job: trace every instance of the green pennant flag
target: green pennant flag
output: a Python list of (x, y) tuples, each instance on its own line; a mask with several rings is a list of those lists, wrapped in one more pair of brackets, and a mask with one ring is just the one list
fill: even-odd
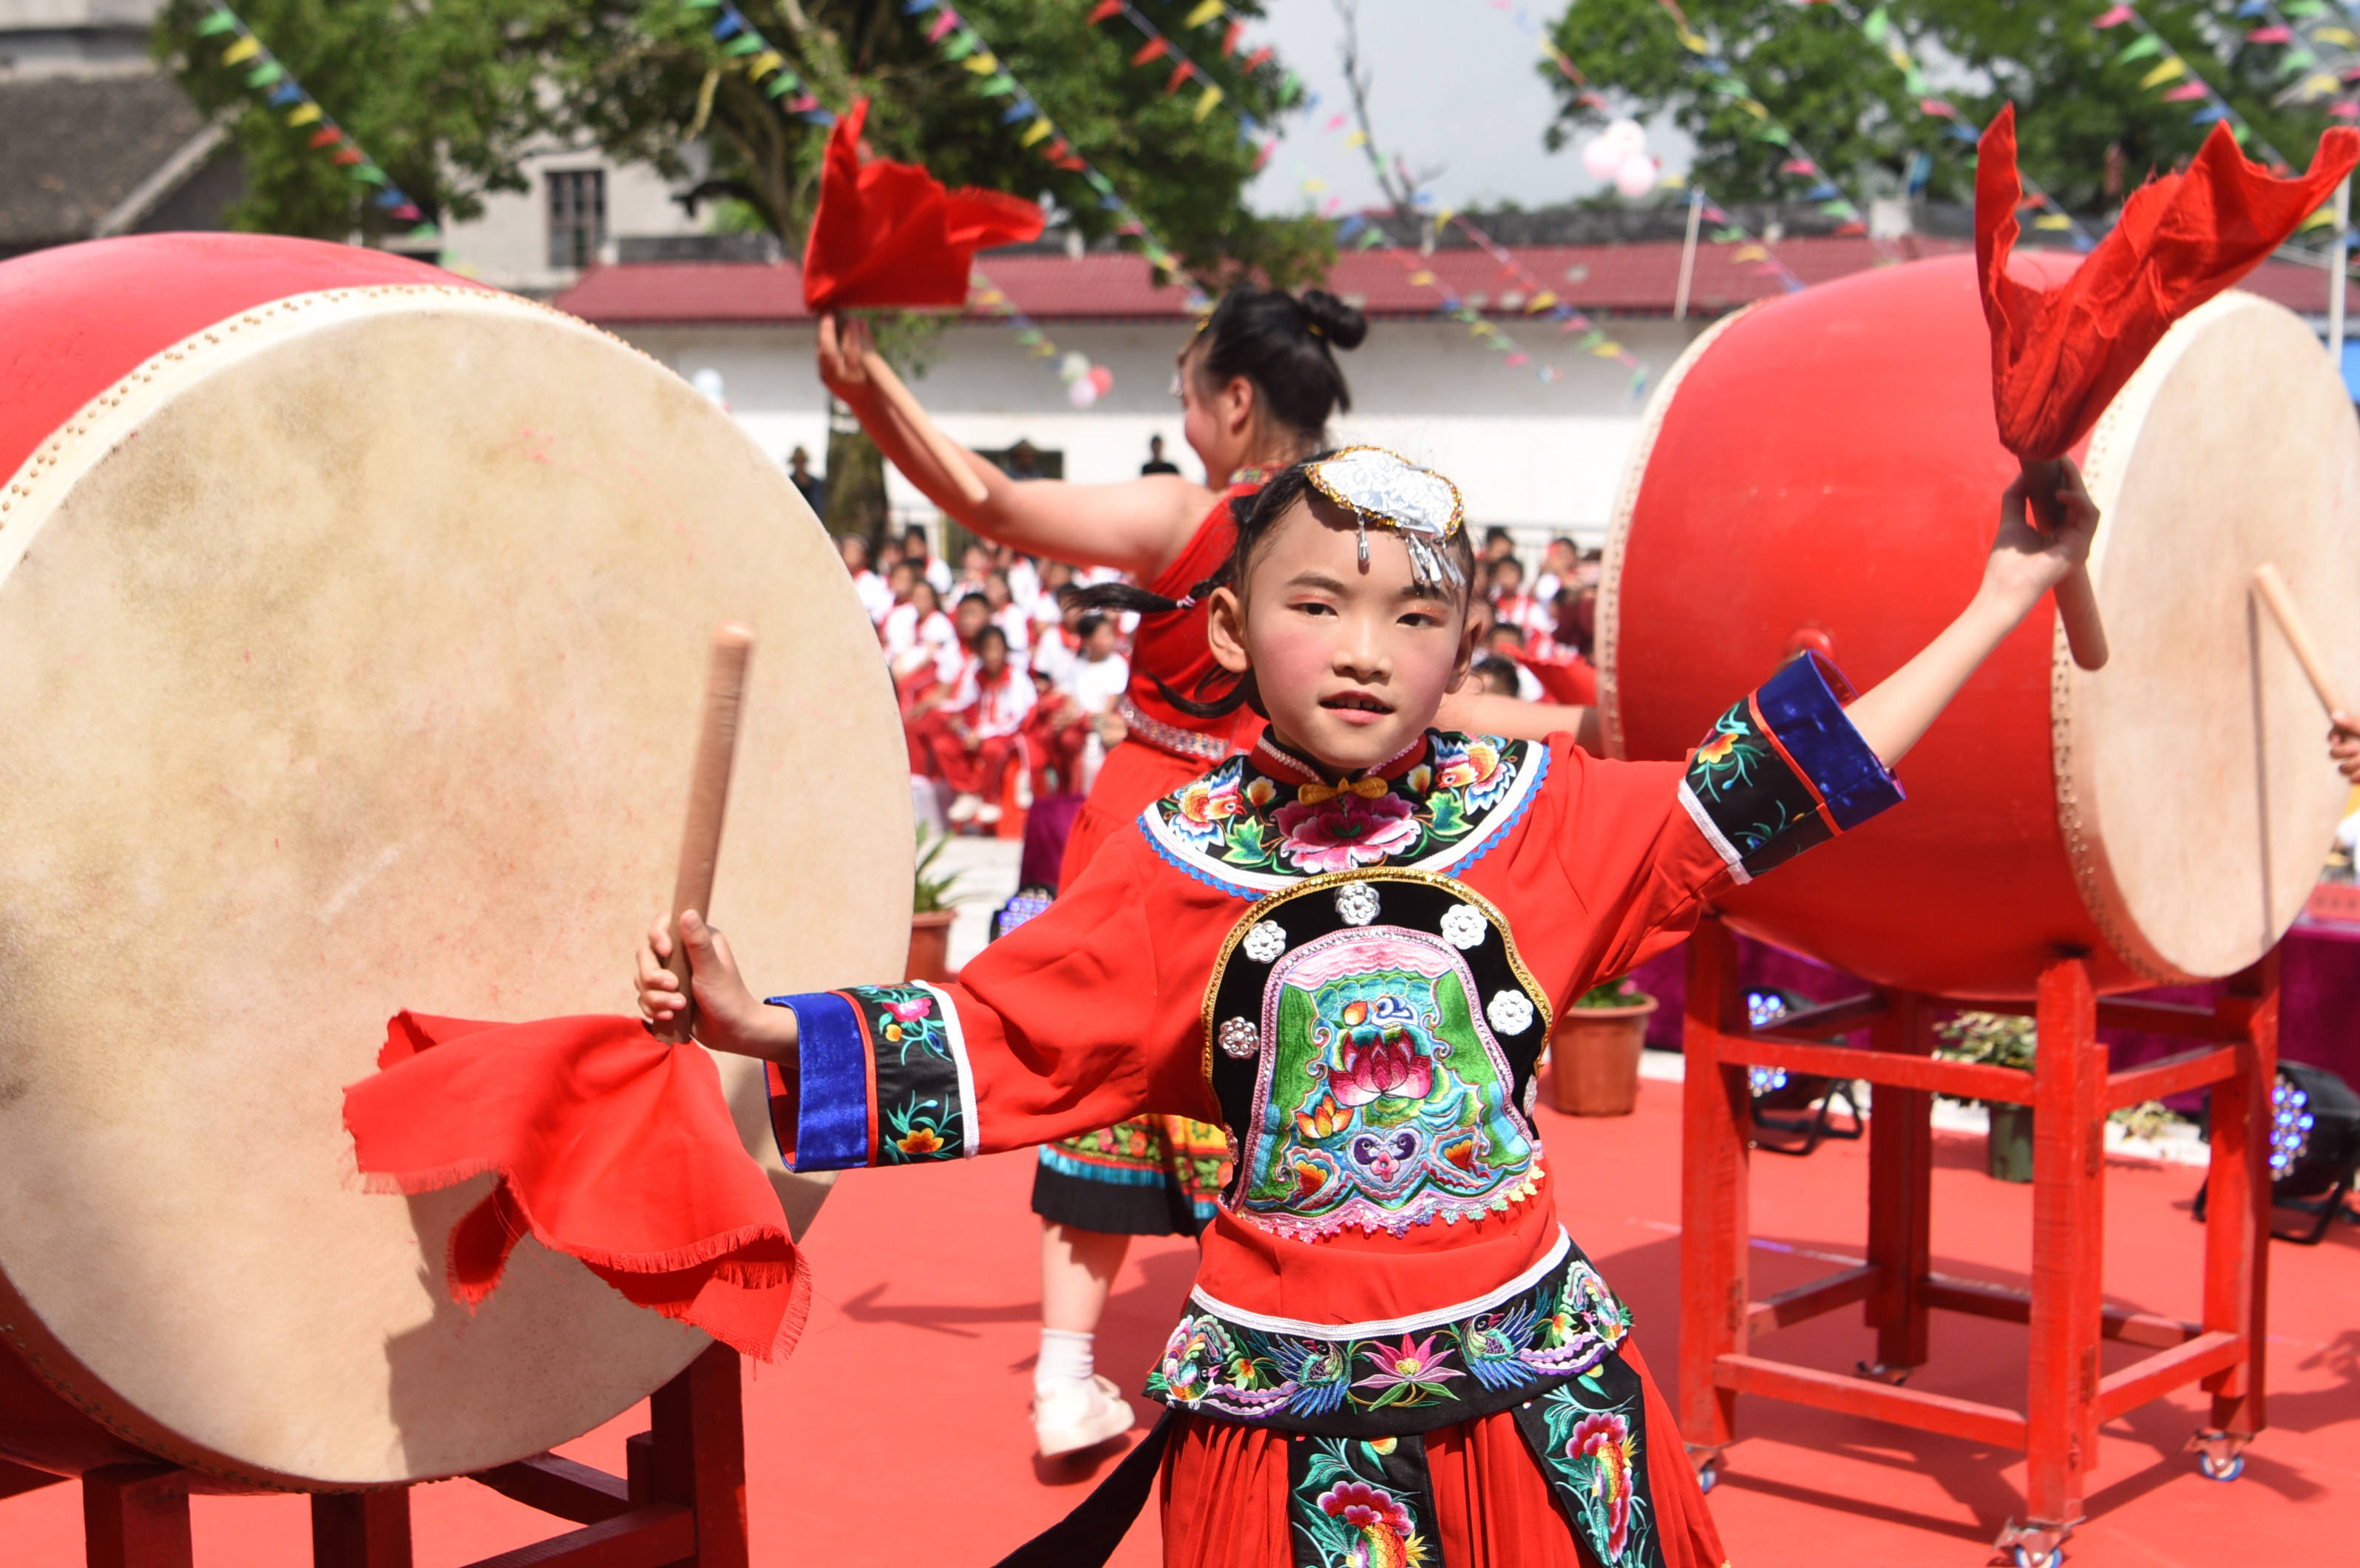
[(1792, 137), (1782, 126), (1772, 124), (1764, 126), (1755, 132), (1755, 139), (1784, 147), (1792, 147)]
[(1750, 237), (1743, 228), (1726, 227), (1713, 231), (1710, 236), (1712, 244), (1744, 244)]
[(1011, 76), (1002, 73), (992, 77), (977, 89), (979, 95), (989, 97), (1007, 95), (1017, 91), (1017, 83)]
[(1857, 221), (1859, 215), (1857, 210), (1847, 201), (1840, 199), (1822, 203), (1819, 208), (1821, 212), (1847, 221)]
[(2288, 50), (2282, 58), (2278, 72), (2281, 78), (2297, 75), (2310, 69), (2317, 63), (2318, 56), (2309, 49), (2298, 47)]
[(1890, 16), (1885, 7), (1880, 5), (1864, 19), (1861, 29), (1872, 43), (1883, 43), (1890, 28)]
[(962, 28), (956, 33), (942, 46), (941, 54), (945, 60), (956, 61), (963, 60), (976, 52), (979, 46), (979, 38), (972, 32)]
[(2114, 63), (2126, 63), (2159, 54), (2163, 49), (2163, 41), (2158, 35), (2149, 32), (2139, 37), (2114, 56)]
[(405, 243), (421, 243), (437, 238), (440, 233), (437, 225), (432, 223), (421, 223), (408, 232), (402, 236)]
[(200, 37), (213, 37), (237, 31), (236, 19), (227, 12), (216, 9), (208, 14), (197, 27), (196, 31)]
[(1373, 226), (1363, 230), (1357, 242), (1358, 249), (1366, 250), (1384, 244), (1386, 237), (1382, 231)]
[(782, 97), (801, 85), (792, 73), (783, 70), (770, 76), (762, 88), (766, 95), (773, 100)]
[(365, 161), (351, 167), (350, 176), (359, 182), (371, 185), (384, 185), (388, 179), (383, 170), (373, 164)]
[(1750, 93), (1743, 82), (1733, 78), (1717, 77), (1710, 80), (1710, 84), (1714, 92), (1725, 97), (1743, 98), (1749, 97)]
[(725, 46), (723, 53), (731, 56), (744, 56), (761, 52), (768, 46), (760, 37), (749, 31), (742, 33)]
[(2318, 18), (2325, 14), (2327, 8), (2322, 0), (2286, 0), (2279, 7), (2283, 15), (2292, 18), (2307, 20)]
[(1911, 96), (1922, 99), (1932, 96), (1931, 84), (1922, 72), (1913, 67), (1905, 75), (1905, 89)]
[(247, 72), (246, 79), (249, 87), (259, 88), (271, 85), (286, 76), (285, 69), (274, 60), (267, 60)]

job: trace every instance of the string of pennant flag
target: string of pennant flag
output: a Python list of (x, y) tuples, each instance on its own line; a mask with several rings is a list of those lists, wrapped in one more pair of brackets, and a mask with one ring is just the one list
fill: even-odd
[(1802, 200), (1815, 203), (1820, 212), (1838, 220), (1835, 234), (1865, 234), (1868, 231), (1864, 216), (1827, 170), (1722, 58), (1711, 43), (1691, 25), (1677, 0), (1657, 0), (1657, 5), (1675, 26), (1678, 38), (1694, 62), (1701, 66), (1708, 83), (1715, 94), (1732, 102), (1759, 123), (1754, 137), (1780, 148), (1786, 156), (1778, 166), (1780, 173), (1814, 181), (1802, 193)]
[(389, 223), (414, 224), (400, 236), (407, 243), (422, 244), (437, 240), (440, 231), (434, 223), (424, 220), (423, 212), (346, 129), (337, 123), (226, 4), (214, 0), (194, 30), (200, 38), (222, 42), (219, 62), (228, 68), (243, 68), (244, 85), (259, 95), (289, 129), (306, 131), (307, 147), (326, 156), (361, 191), (363, 200), (378, 210)]
[(837, 116), (822, 104), (806, 80), (794, 71), (785, 56), (728, 0), (684, 0), (689, 10), (715, 10), (717, 14), (711, 27), (712, 37), (722, 45), (722, 52), (738, 62), (769, 99), (780, 104), (783, 111), (814, 124), (829, 127)]
[[(1175, 39), (1129, 0), (1097, 0), (1087, 18), (1089, 26), (1099, 26), (1120, 17), (1139, 32), (1144, 41), (1129, 56), (1133, 67), (1170, 67), (1163, 92), (1168, 97), (1193, 84), (1199, 92), (1192, 115), (1201, 122), (1227, 99), (1227, 91)], [(1223, 60), (1238, 59), (1247, 24), (1219, 0), (1202, 0), (1182, 18), (1183, 30), (1193, 32), (1219, 24), (1221, 31), (1217, 46)], [(1276, 139), (1251, 114), (1234, 105), (1241, 136), (1258, 147), (1256, 169), (1267, 160)], [(1248, 74), (1273, 58), (1273, 49), (1264, 46), (1247, 52), (1237, 67)]]
[(2114, 4), (2092, 21), (2092, 28), (2103, 31), (2127, 26), (2136, 31), (2132, 41), (2114, 54), (2114, 64), (2147, 64), (2139, 82), (2140, 89), (2158, 92), (2161, 102), (2199, 104), (2191, 114), (2190, 124), (2201, 126), (2225, 121), (2238, 142), (2267, 158), (2276, 171), (2284, 173), (2290, 166), (2285, 157), (2130, 4)]
[[(1893, 26), (1889, 7), (1882, 3), (1864, 13), (1848, 0), (1805, 0), (1805, 4), (1821, 4), (1846, 18), (1904, 77), (1906, 91), (1917, 100), (1920, 114), (1946, 122), (1946, 133), (1953, 139), (1972, 147), (1980, 141), (1983, 129), (1940, 95), (1912, 55), (1898, 29)], [(2088, 251), (2096, 241), (2071, 214), (2029, 175), (2020, 175), (2025, 196), (2024, 206), (2034, 212), (2034, 229), (2067, 233), (2077, 250)]]
[[(1776, 278), (1786, 293), (1798, 292), (1807, 286), (1764, 240), (1760, 239), (1686, 176), (1666, 174), (1661, 183), (1667, 188), (1685, 188), (1700, 221), (1714, 225), (1708, 238), (1711, 244), (1736, 245), (1731, 260), (1740, 264), (1750, 264), (1757, 274)], [(1579, 89), (1578, 100), (1585, 105), (1605, 112), (1611, 105), (1576, 62), (1550, 36), (1548, 30), (1513, 0), (1489, 0), (1491, 9), (1509, 16), (1521, 31), (1535, 41), (1541, 55)]]
[[(2278, 69), (2282, 79), (2293, 78), (2273, 101), (2279, 104), (2311, 104), (2333, 97), (2329, 115), (2341, 119), (2360, 119), (2360, 98), (2352, 91), (2360, 81), (2360, 35), (2335, 19), (2323, 0), (2289, 0), (2282, 6), (2265, 0), (2246, 0), (2235, 12), (2241, 20), (2260, 23), (2243, 35), (2248, 44), (2286, 46)], [(2350, 20), (2351, 6), (2345, 5), (2343, 13)]]

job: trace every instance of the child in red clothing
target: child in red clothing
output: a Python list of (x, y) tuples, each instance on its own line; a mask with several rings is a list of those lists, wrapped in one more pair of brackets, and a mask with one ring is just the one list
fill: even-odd
[[(1148, 1387), (1169, 1414), (1087, 1508), (1119, 1516), (1160, 1465), (1167, 1564), (1260, 1568), (1343, 1561), (1516, 1568), (1716, 1568), (1721, 1547), (1670, 1417), (1628, 1339), (1628, 1314), (1562, 1228), (1531, 1108), (1552, 1009), (1682, 937), (1710, 898), (1899, 802), (1890, 770), (1994, 647), (2086, 550), (2095, 510), (2071, 474), (2063, 528), (2047, 539), (2026, 526), (2021, 481), (2003, 496), (2000, 533), (1973, 603), (1920, 654), (1857, 701), (1823, 661), (1797, 659), (1725, 712), (1687, 764), (1601, 762), (1562, 735), (1542, 744), (1433, 730), (1429, 724), (1475, 653), (1465, 613), (1470, 558), (1456, 489), (1391, 454), (1360, 447), (1293, 465), (1264, 487), (1208, 607), (1212, 654), (1270, 724), (1262, 742), (1151, 805), (1045, 913), (986, 951), (954, 986), (882, 985), (755, 1002), (718, 936), (683, 914), (700, 1040), (773, 1061), (774, 1127), (797, 1170), (904, 1163), (1015, 1148), (1150, 1112), (1225, 1123), (1240, 1154), (1206, 1237), (1196, 1288)], [(682, 1006), (661, 920), (639, 959), (642, 1010), (662, 1020)], [(1053, 1530), (1015, 1562), (1100, 1562)]]

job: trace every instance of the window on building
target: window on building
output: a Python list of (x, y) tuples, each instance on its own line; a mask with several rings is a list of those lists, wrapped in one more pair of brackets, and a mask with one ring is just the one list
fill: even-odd
[(595, 261), (606, 235), (606, 214), (605, 170), (553, 170), (547, 173), (549, 198), (549, 262), (552, 267), (579, 269)]

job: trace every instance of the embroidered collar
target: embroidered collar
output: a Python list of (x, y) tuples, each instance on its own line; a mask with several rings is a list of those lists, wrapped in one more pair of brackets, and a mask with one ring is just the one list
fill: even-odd
[(1398, 759), (1362, 778), (1337, 784), (1272, 743), (1228, 761), (1146, 809), (1139, 822), (1152, 846), (1175, 867), (1236, 897), (1255, 898), (1313, 876), (1386, 865), (1447, 875), (1486, 854), (1517, 821), (1539, 788), (1546, 771), (1548, 750), (1539, 743), (1431, 730)]
[(1266, 728), (1252, 752), (1258, 770), (1279, 779), (1328, 789), (1331, 791), (1399, 778), (1424, 757), (1429, 747), (1432, 732), (1422, 733), (1391, 758), (1365, 771), (1358, 780), (1331, 779), (1328, 770), (1278, 741)]

